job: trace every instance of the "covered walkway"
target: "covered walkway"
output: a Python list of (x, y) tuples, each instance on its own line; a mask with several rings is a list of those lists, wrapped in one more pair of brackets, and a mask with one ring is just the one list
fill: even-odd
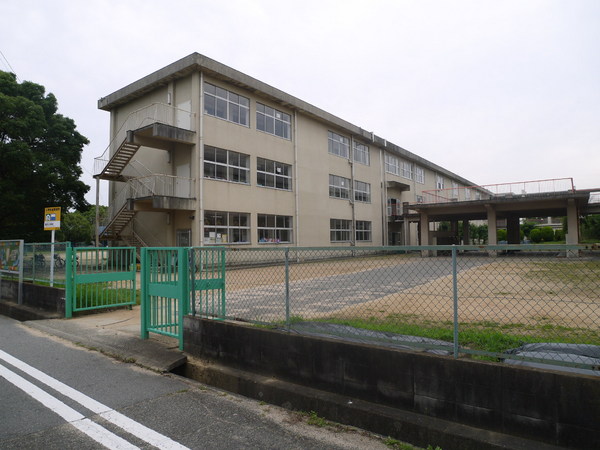
[(420, 245), (435, 245), (430, 227), (431, 222), (449, 221), (453, 230), (457, 230), (458, 220), (463, 222), (463, 242), (470, 243), (468, 222), (476, 220), (488, 220), (488, 244), (493, 245), (497, 244), (497, 224), (499, 220), (506, 220), (508, 244), (520, 244), (520, 218), (567, 216), (568, 231), (565, 243), (574, 245), (579, 243), (579, 216), (600, 212), (600, 189), (576, 190), (571, 178), (512, 183), (424, 191), (424, 203), (409, 204), (410, 209), (417, 212), (419, 223)]

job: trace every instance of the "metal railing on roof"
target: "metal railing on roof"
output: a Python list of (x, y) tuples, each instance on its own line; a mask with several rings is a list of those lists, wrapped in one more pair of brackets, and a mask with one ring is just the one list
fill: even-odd
[(422, 192), (423, 199), (422, 203), (443, 203), (492, 199), (516, 197), (527, 195), (548, 193), (567, 192), (574, 192), (575, 189), (572, 178), (559, 178), (553, 179), (527, 181), (474, 186), (456, 186), (449, 188), (430, 190), (426, 190)]

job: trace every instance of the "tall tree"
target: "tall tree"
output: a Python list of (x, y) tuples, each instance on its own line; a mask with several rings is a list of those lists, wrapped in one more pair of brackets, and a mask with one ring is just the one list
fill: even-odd
[(60, 206), (66, 214), (68, 208), (83, 211), (90, 207), (83, 195), (91, 188), (79, 180), (82, 173), (80, 164), (83, 147), (89, 143), (88, 139), (79, 133), (73, 120), (57, 113), (57, 101), (53, 93), (46, 94), (43, 86), (28, 81), (18, 83), (14, 74), (0, 71), (0, 239), (21, 238), (30, 241), (49, 241), (49, 233), (43, 231), (43, 213), (45, 207)]

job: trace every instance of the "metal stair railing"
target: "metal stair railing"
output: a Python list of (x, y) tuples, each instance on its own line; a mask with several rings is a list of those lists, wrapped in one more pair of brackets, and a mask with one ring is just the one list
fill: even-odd
[[(190, 124), (184, 128), (195, 131), (195, 126), (194, 113), (162, 103), (153, 103), (145, 107), (139, 109), (130, 113), (118, 130), (101, 156), (95, 158), (94, 169), (95, 174), (99, 175), (103, 173), (117, 150), (127, 140), (127, 132), (131, 130), (135, 130), (154, 123), (160, 123), (172, 126), (177, 126), (184, 122)], [(111, 151), (114, 147), (114, 152), (111, 156)]]

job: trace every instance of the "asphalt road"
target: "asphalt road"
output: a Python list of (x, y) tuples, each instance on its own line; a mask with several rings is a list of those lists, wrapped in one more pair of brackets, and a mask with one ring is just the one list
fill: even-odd
[(308, 425), (305, 418), (296, 413), (221, 391), (169, 374), (160, 374), (109, 358), (97, 352), (82, 348), (24, 326), (13, 320), (0, 315), (0, 449), (158, 448), (223, 449), (241, 448), (278, 449), (336, 449), (349, 448), (386, 449), (382, 440), (361, 431)]

